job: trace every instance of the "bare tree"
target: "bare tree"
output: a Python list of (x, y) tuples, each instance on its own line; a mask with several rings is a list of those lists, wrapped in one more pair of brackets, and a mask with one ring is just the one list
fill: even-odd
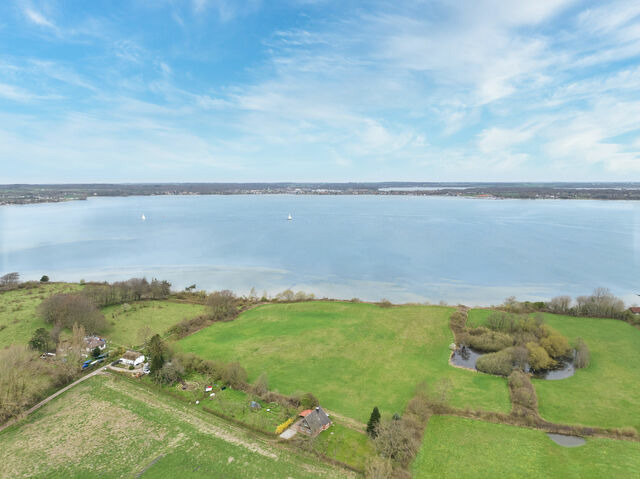
[(56, 294), (44, 300), (38, 308), (39, 315), (48, 323), (54, 324), (59, 324), (70, 329), (76, 323), (83, 326), (90, 333), (98, 333), (103, 331), (107, 325), (103, 315), (89, 298), (81, 294), (70, 293), (68, 294)]
[(236, 299), (235, 295), (230, 290), (224, 290), (222, 291), (217, 291), (209, 295), (206, 302), (213, 320), (222, 321), (233, 318), (237, 314)]

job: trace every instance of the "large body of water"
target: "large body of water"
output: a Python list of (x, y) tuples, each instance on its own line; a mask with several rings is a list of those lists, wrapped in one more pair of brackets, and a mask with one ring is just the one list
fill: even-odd
[(101, 198), (63, 203), (0, 207), (0, 274), (18, 270), (24, 279), (37, 279), (45, 273), (53, 280), (114, 280), (143, 275), (170, 280), (177, 289), (193, 283), (206, 290), (226, 288), (245, 294), (254, 286), (258, 293), (273, 293), (289, 288), (332, 297), (376, 300), (385, 297), (393, 301), (443, 301), (480, 305), (495, 304), (512, 295), (520, 299), (544, 299), (561, 294), (578, 295), (590, 293), (595, 287), (606, 286), (631, 304), (640, 290), (640, 202), (619, 202), (552, 200), (496, 200), (432, 197), (240, 195), (236, 196), (176, 196)]

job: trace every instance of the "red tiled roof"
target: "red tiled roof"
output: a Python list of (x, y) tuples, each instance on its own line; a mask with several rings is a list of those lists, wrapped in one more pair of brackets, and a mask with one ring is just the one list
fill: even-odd
[(305, 417), (313, 411), (312, 409), (308, 409), (303, 411), (298, 416)]
[(639, 314), (640, 312), (640, 307), (633, 307), (629, 308), (631, 312), (636, 313), (634, 314)]

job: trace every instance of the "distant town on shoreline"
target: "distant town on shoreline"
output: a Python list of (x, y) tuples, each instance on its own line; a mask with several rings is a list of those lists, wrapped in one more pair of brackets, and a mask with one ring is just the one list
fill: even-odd
[(594, 183), (566, 182), (543, 183), (525, 182), (496, 183), (484, 182), (385, 182), (309, 183), (279, 182), (281, 183), (141, 183), (119, 184), (28, 184), (0, 185), (0, 205), (41, 203), (80, 200), (85, 200), (90, 197), (111, 197), (167, 195), (208, 195), (285, 194), (314, 195), (384, 195), (445, 196), (506, 199), (585, 199), (608, 200), (640, 200), (640, 182), (615, 183), (611, 182)]

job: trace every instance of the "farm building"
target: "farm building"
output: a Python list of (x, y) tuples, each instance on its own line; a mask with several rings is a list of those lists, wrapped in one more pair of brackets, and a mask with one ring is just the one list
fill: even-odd
[(297, 424), (299, 432), (310, 436), (314, 436), (326, 429), (331, 425), (331, 421), (325, 411), (320, 407), (315, 407), (317, 408), (303, 411), (299, 414), (302, 418)]
[(104, 350), (106, 347), (106, 340), (97, 336), (86, 336), (84, 340), (86, 352), (92, 352), (97, 346), (100, 350)]
[(136, 366), (143, 363), (146, 357), (141, 353), (129, 350), (125, 352), (121, 359), (122, 363), (127, 365)]
[(629, 310), (635, 315), (640, 315), (640, 307), (630, 307)]

